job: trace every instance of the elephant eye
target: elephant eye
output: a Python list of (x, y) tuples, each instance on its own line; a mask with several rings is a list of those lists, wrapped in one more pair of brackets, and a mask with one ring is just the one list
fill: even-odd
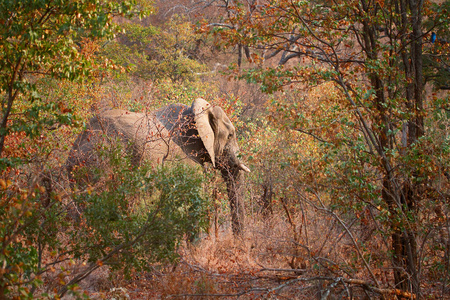
[(228, 139), (231, 139), (233, 135), (231, 133), (228, 135)]

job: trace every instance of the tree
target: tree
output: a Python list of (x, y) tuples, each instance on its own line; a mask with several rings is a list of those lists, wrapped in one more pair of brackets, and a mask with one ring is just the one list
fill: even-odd
[[(117, 28), (112, 21), (113, 17), (119, 15), (129, 16), (133, 15), (131, 2), (124, 1), (119, 3), (112, 1), (105, 2), (94, 0), (78, 1), (69, 3), (60, 0), (36, 1), (32, 0), (24, 1), (9, 0), (0, 2), (0, 17), (2, 24), (0, 31), (1, 38), (0, 43), (1, 56), (0, 61), (0, 92), (2, 97), (1, 108), (0, 133), (0, 157), (4, 150), (6, 137), (13, 132), (24, 132), (28, 135), (36, 136), (44, 122), (62, 122), (64, 118), (49, 120), (39, 117), (39, 109), (33, 106), (34, 101), (40, 98), (36, 85), (38, 78), (49, 77), (74, 81), (81, 80), (89, 75), (95, 64), (94, 58), (83, 53), (82, 44), (83, 38), (95, 39), (112, 37)], [(23, 112), (24, 106), (28, 116), (37, 114), (30, 125), (25, 118), (17, 118), (11, 119), (11, 114), (17, 115)], [(2, 169), (11, 162), (12, 157), (7, 158), (2, 157)]]
[(122, 24), (123, 33), (119, 35), (117, 40), (110, 43), (105, 47), (105, 54), (113, 60), (124, 66), (130, 66), (132, 70), (132, 75), (144, 79), (148, 79), (159, 81), (169, 79), (173, 82), (195, 81), (199, 73), (204, 70), (204, 66), (197, 60), (196, 53), (198, 50), (198, 45), (192, 24), (182, 17), (175, 15), (159, 27), (151, 25), (144, 26), (138, 23)]
[[(58, 229), (62, 224), (67, 208), (61, 201), (61, 195), (46, 185), (46, 178), (41, 182), (33, 177), (30, 165), (33, 155), (39, 150), (39, 142), (43, 131), (53, 129), (59, 125), (70, 125), (74, 119), (72, 111), (66, 107), (65, 99), (46, 98), (50, 93), (41, 93), (44, 85), (50, 83), (46, 79), (58, 81), (80, 82), (89, 79), (94, 71), (109, 65), (105, 61), (97, 61), (93, 52), (87, 49), (91, 42), (113, 37), (117, 27), (111, 22), (114, 16), (125, 16), (130, 17), (139, 13), (145, 14), (145, 10), (134, 10), (135, 3), (124, 1), (119, 2), (90, 0), (68, 2), (59, 0), (29, 1), (6, 0), (0, 3), (0, 93), (1, 101), (0, 124), (0, 248), (0, 298), (4, 298), (8, 293), (25, 298), (32, 298), (40, 281), (39, 275), (47, 269), (42, 264), (42, 256), (46, 250), (61, 250), (57, 235)], [(31, 149), (29, 141), (34, 141), (37, 146)], [(60, 257), (53, 262), (60, 261)]]
[[(209, 24), (214, 34), (222, 38), (224, 45), (244, 45), (252, 50), (251, 59), (255, 64), (249, 68), (240, 70), (238, 76), (249, 81), (261, 83), (264, 91), (272, 93), (287, 87), (304, 87), (331, 81), (338, 87), (342, 96), (332, 107), (334, 114), (333, 126), (338, 126), (337, 134), (328, 134), (320, 120), (312, 124), (302, 111), (296, 111), (301, 105), (300, 99), (289, 103), (279, 99), (278, 107), (279, 121), (289, 128), (313, 136), (325, 150), (322, 162), (328, 175), (325, 180), (330, 189), (327, 193), (331, 198), (330, 207), (340, 207), (342, 212), (363, 207), (377, 210), (374, 221), (380, 224), (383, 234), (389, 235), (392, 267), (396, 288), (420, 295), (421, 263), (424, 242), (434, 229), (425, 216), (433, 206), (441, 217), (448, 213), (448, 193), (442, 190), (441, 182), (449, 166), (448, 151), (448, 135), (444, 134), (444, 141), (437, 139), (435, 127), (448, 119), (448, 115), (436, 120), (433, 115), (446, 109), (439, 98), (426, 97), (424, 57), (434, 46), (427, 41), (433, 31), (448, 32), (448, 2), (437, 4), (426, 1), (302, 1), (272, 0), (268, 1), (224, 1), (225, 17), (221, 22)], [(376, 277), (371, 274), (375, 285), (379, 286)], [(370, 266), (365, 264), (370, 274)]]

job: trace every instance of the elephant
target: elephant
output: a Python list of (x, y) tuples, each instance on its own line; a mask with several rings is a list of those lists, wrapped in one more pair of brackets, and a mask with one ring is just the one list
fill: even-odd
[(239, 149), (236, 138), (236, 130), (222, 108), (210, 104), (202, 98), (198, 98), (189, 106), (182, 104), (171, 104), (152, 113), (139, 113), (116, 109), (106, 110), (91, 119), (85, 131), (80, 134), (75, 141), (66, 164), (69, 177), (77, 166), (89, 166), (96, 163), (96, 150), (102, 138), (110, 141), (119, 140), (125, 145), (127, 153), (131, 155), (133, 165), (137, 166), (144, 162), (157, 163), (178, 159), (187, 159), (203, 166), (210, 163), (216, 169), (220, 170), (222, 177), (226, 182), (231, 214), (233, 234), (239, 235), (243, 232), (244, 214), (242, 202), (239, 192), (242, 172), (250, 172), (249, 168), (238, 158)]

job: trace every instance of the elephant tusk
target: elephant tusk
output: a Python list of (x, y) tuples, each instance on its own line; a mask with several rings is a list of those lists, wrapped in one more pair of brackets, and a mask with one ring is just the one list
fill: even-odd
[(239, 167), (240, 169), (244, 171), (249, 173), (251, 172), (249, 168), (243, 164), (241, 163), (240, 162)]

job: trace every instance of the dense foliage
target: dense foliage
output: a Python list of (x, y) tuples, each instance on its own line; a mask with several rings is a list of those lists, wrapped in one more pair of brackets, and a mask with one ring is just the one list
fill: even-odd
[[(60, 153), (70, 147), (67, 138), (71, 126), (78, 126), (85, 117), (90, 115), (89, 106), (95, 107), (107, 89), (94, 89), (110, 69), (121, 69), (99, 53), (102, 44), (113, 37), (120, 27), (112, 21), (114, 17), (129, 17), (146, 12), (134, 2), (94, 1), (5, 1), (1, 3), (1, 73), (2, 118), (0, 132), (1, 177), (0, 206), (0, 298), (58, 297), (69, 291), (76, 294), (76, 284), (105, 263), (129, 272), (151, 267), (150, 262), (173, 260), (178, 246), (184, 235), (194, 237), (204, 225), (204, 211), (208, 208), (201, 188), (203, 178), (193, 170), (182, 167), (153, 169), (132, 167), (127, 157), (119, 155), (120, 149), (106, 148), (101, 151), (111, 168), (95, 170), (97, 178), (104, 178), (101, 189), (89, 186), (71, 191), (61, 176), (64, 172), (64, 156)], [(54, 283), (42, 290), (43, 274), (54, 273)], [(78, 259), (88, 264), (81, 270), (71, 268)]]
[[(414, 1), (334, 1), (330, 3), (318, 1), (291, 1), (275, 0), (261, 4), (236, 1), (225, 9), (228, 13), (223, 25), (216, 26), (213, 33), (222, 37), (225, 46), (238, 44), (255, 50), (249, 57), (257, 66), (243, 69), (239, 77), (261, 84), (264, 92), (284, 91), (275, 100), (272, 109), (275, 123), (291, 130), (296, 130), (312, 137), (317, 143), (317, 154), (298, 162), (301, 178), (298, 183), (305, 188), (298, 188), (303, 196), (293, 201), (293, 205), (306, 201), (336, 219), (352, 239), (361, 264), (377, 288), (381, 286), (372, 269), (383, 262), (367, 258), (375, 254), (362, 242), (353, 237), (350, 228), (355, 219), (364, 224), (372, 224), (388, 248), (396, 288), (420, 295), (420, 279), (424, 270), (424, 261), (436, 255), (443, 255), (444, 259), (430, 268), (448, 265), (448, 243), (439, 242), (439, 232), (448, 226), (445, 217), (448, 213), (448, 171), (449, 166), (448, 107), (448, 95), (432, 96), (428, 81), (434, 82), (436, 88), (442, 88), (448, 69), (448, 4)], [(306, 89), (311, 86), (327, 95), (326, 99), (314, 100), (311, 96), (286, 89), (300, 86)], [(440, 32), (441, 42), (432, 41), (432, 32)], [(336, 90), (332, 97), (325, 89)]]
[[(79, 298), (90, 296), (77, 285), (100, 271), (109, 283), (98, 289), (113, 297), (113, 287), (131, 282), (151, 285), (146, 287), (155, 298), (179, 294), (187, 297), (196, 295), (303, 298), (354, 297), (443, 298), (449, 293), (450, 281), (450, 150), (449, 65), (450, 1), (367, 1), (212, 0), (208, 1), (115, 1), (5, 0), (0, 3), (0, 246), (0, 298), (57, 298), (69, 293)], [(112, 107), (146, 112), (170, 103), (190, 104), (198, 96), (222, 107), (236, 127), (242, 158), (253, 172), (246, 176), (244, 188), (247, 224), (245, 236), (228, 241), (229, 217), (224, 184), (215, 179), (218, 172), (180, 165), (134, 166), (121, 144), (114, 141), (97, 149), (100, 160), (96, 167), (81, 168), (68, 179), (64, 164), (72, 143), (93, 114)], [(150, 11), (157, 16), (140, 19)], [(88, 175), (94, 180), (73, 180)], [(207, 229), (209, 237), (197, 239)]]

